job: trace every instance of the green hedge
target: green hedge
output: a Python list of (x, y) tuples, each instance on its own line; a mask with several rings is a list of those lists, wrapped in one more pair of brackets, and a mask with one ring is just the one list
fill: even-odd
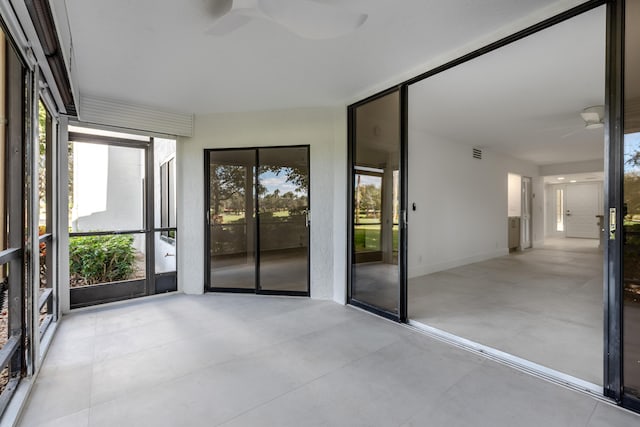
[(81, 280), (88, 285), (126, 280), (133, 274), (135, 261), (135, 250), (133, 246), (133, 235), (106, 235), (104, 236), (94, 236), (72, 237), (69, 244), (70, 270), (70, 276)]

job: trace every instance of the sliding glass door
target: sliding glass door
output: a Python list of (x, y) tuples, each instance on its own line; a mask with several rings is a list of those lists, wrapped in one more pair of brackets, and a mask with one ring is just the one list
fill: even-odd
[(243, 292), (307, 296), (309, 292), (309, 148), (305, 146), (242, 149), (206, 150), (206, 160), (207, 246), (209, 254), (206, 261), (207, 289), (214, 291)]
[(273, 291), (296, 292), (304, 294), (308, 291), (309, 216), (308, 183), (309, 179), (307, 147), (293, 147), (291, 148), (267, 148), (258, 150), (258, 159), (259, 163), (257, 187), (259, 213), (258, 218), (259, 242), (259, 286), (261, 291)]
[(208, 165), (209, 176), (208, 183), (209, 207), (208, 211), (209, 259), (209, 287), (218, 290), (242, 289), (255, 290), (256, 262), (254, 242), (255, 216), (255, 202), (254, 191), (256, 164), (256, 154), (254, 150), (222, 150), (209, 152)]
[(349, 302), (398, 320), (403, 316), (401, 308), (402, 303), (401, 248), (402, 237), (400, 232), (401, 212), (401, 147), (400, 92), (394, 91), (350, 108), (351, 199), (351, 276)]
[(621, 258), (623, 287), (622, 304), (622, 380), (623, 398), (629, 406), (640, 409), (640, 190), (640, 77), (639, 34), (637, 24), (640, 20), (640, 0), (626, 0), (625, 5), (626, 22), (624, 40), (624, 69), (623, 164), (624, 179), (623, 184), (623, 223), (622, 254)]

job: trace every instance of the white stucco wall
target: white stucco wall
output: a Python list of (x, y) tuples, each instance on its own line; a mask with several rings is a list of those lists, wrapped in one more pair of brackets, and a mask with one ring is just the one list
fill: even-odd
[[(543, 189), (536, 165), (483, 149), (483, 158), (479, 160), (472, 157), (472, 146), (445, 140), (440, 137), (416, 131), (409, 131), (409, 161), (408, 270), (409, 278), (507, 254), (508, 250), (507, 232), (508, 174), (513, 173), (533, 178), (533, 240), (535, 245), (543, 239)], [(411, 207), (415, 201), (417, 210), (413, 211)]]
[(344, 108), (304, 108), (300, 109), (241, 113), (226, 113), (195, 116), (194, 138), (179, 138), (177, 147), (178, 201), (178, 281), (180, 290), (190, 294), (202, 294), (204, 287), (205, 236), (204, 215), (204, 149), (299, 145), (310, 145), (311, 261), (310, 287), (312, 298), (329, 299), (344, 303), (346, 284), (345, 252), (346, 238), (346, 112)]

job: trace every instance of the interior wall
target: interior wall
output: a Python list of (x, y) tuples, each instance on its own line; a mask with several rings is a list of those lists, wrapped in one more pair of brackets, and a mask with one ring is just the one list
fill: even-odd
[(522, 213), (522, 177), (517, 174), (508, 173), (508, 206), (507, 215), (510, 217), (520, 217)]
[(341, 304), (347, 304), (347, 247), (346, 243), (347, 229), (347, 222), (344, 218), (347, 212), (347, 185), (349, 178), (347, 169), (348, 165), (347, 146), (347, 108), (336, 108), (333, 113), (334, 131), (333, 160), (333, 189), (334, 193), (333, 202), (333, 215), (334, 219), (333, 226), (333, 300)]
[(329, 299), (344, 302), (346, 291), (346, 265), (344, 260), (334, 265), (335, 258), (344, 253), (346, 242), (345, 225), (346, 175), (346, 128), (344, 108), (304, 108), (288, 110), (200, 115), (195, 117), (193, 138), (179, 138), (177, 150), (177, 196), (179, 237), (178, 242), (178, 277), (179, 289), (190, 294), (203, 294), (205, 281), (204, 166), (204, 149), (299, 145), (310, 145), (310, 195), (311, 217), (310, 247), (311, 257), (310, 288), (312, 298)]
[[(508, 192), (508, 173), (515, 173), (533, 178), (533, 213), (532, 218), (534, 247), (543, 237), (543, 187), (536, 165), (484, 149), (481, 161), (472, 157), (472, 146), (450, 141), (416, 130), (409, 130), (409, 207), (408, 272), (410, 278), (508, 254), (507, 232)], [(412, 203), (416, 203), (416, 211), (411, 210)]]

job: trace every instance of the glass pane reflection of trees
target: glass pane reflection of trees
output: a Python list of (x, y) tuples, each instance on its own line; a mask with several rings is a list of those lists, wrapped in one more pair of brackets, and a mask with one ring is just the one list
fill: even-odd
[[(259, 246), (260, 282), (261, 289), (270, 290), (304, 292), (308, 290), (307, 269), (308, 237), (307, 228), (309, 176), (307, 146), (258, 149), (259, 166), (256, 162), (256, 149), (216, 151), (210, 153), (211, 286), (215, 288), (256, 288), (256, 266), (255, 247)], [(256, 246), (256, 194), (258, 204), (259, 238)]]
[(625, 155), (624, 172), (624, 214), (623, 269), (624, 285), (623, 308), (624, 326), (623, 369), (625, 382), (625, 391), (640, 398), (640, 273), (640, 133), (625, 134), (624, 143)]

